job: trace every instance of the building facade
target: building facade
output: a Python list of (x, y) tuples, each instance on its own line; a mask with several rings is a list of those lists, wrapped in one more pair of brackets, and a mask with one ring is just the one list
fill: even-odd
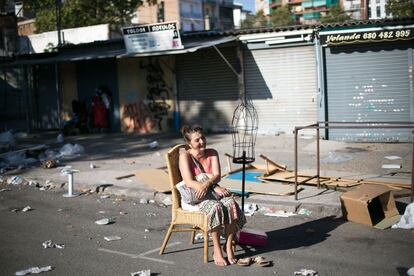
[(158, 1), (158, 5), (143, 5), (138, 9), (136, 18), (132, 22), (136, 24), (145, 24), (172, 21), (178, 21), (180, 24), (180, 29), (185, 32), (190, 31), (215, 30), (224, 30), (233, 29), (234, 25), (233, 18), (233, 0), (169, 0), (167, 1)]

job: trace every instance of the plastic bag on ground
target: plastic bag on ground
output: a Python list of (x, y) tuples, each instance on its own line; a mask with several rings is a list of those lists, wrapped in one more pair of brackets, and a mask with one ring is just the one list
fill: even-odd
[(411, 228), (414, 228), (414, 203), (409, 203), (411, 204), (407, 205), (403, 216), (401, 218), (399, 222), (391, 226), (393, 227), (391, 228), (413, 229)]
[(16, 142), (16, 141), (13, 135), (10, 131), (5, 131), (7, 132), (0, 133), (0, 144), (8, 145), (11, 146), (15, 146)]
[(65, 144), (59, 151), (61, 156), (71, 156), (84, 153), (84, 147), (78, 144), (72, 144), (68, 143), (70, 144)]
[(14, 274), (20, 276), (30, 274), (37, 274), (43, 272), (49, 271), (53, 269), (52, 268), (51, 266), (48, 266), (44, 267), (32, 267), (28, 269), (20, 271), (18, 271)]

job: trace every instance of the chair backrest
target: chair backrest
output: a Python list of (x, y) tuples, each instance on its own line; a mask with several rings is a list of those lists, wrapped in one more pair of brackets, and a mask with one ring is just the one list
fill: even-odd
[(176, 184), (182, 181), (181, 172), (180, 174), (179, 165), (179, 160), (180, 150), (184, 150), (188, 147), (184, 144), (180, 144), (175, 146), (168, 151), (166, 155), (166, 159), (169, 177), (171, 187), (172, 197), (172, 208), (173, 212), (180, 207), (180, 195), (177, 189), (176, 188)]

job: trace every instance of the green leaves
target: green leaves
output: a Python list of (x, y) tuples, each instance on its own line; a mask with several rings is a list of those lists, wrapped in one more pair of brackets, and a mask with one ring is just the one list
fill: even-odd
[(397, 18), (410, 18), (414, 17), (414, 0), (388, 0), (385, 7), (386, 7), (387, 14), (392, 14), (392, 17)]
[[(157, 0), (65, 0), (60, 4), (61, 24), (61, 29), (73, 28), (101, 24), (112, 24), (121, 27), (129, 24), (133, 15), (137, 10), (139, 6), (146, 2), (151, 5), (157, 4)], [(38, 33), (56, 30), (56, 11), (58, 3), (56, 0), (24, 0), (24, 6), (35, 11), (36, 13), (36, 28)]]

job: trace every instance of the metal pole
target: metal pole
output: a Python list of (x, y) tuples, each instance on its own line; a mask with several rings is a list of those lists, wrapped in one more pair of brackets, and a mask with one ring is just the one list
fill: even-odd
[(413, 195), (414, 191), (413, 193), (414, 187), (414, 131), (412, 131), (413, 148), (412, 149), (412, 162), (411, 179), (411, 197), (410, 199), (412, 204), (413, 200), (414, 194)]
[(60, 13), (61, 5), (61, 0), (57, 0), (55, 1), (56, 13), (56, 23), (58, 39), (58, 45), (56, 46), (60, 47), (62, 45), (61, 36), (61, 11)]
[(298, 200), (297, 192), (298, 180), (298, 131), (295, 127), (294, 134), (294, 159), (295, 181), (294, 194), (295, 200)]
[(247, 152), (243, 151), (243, 168), (242, 173), (243, 171), (242, 176), (242, 211), (244, 214), (244, 204), (245, 188), (245, 171), (246, 157), (246, 153)]
[(320, 140), (320, 133), (319, 124), (316, 129), (317, 134), (316, 138), (317, 152), (317, 188), (320, 189)]

